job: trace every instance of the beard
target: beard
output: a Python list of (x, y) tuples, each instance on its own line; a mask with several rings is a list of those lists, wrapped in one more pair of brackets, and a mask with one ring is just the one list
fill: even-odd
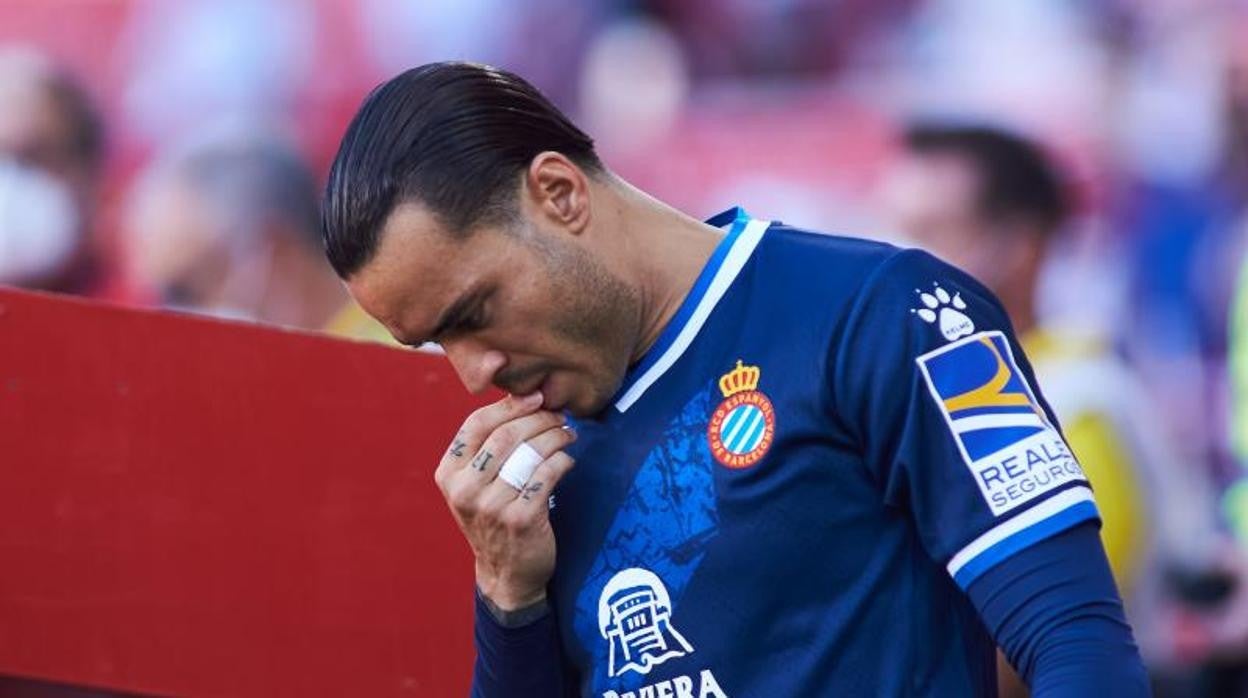
[[(567, 409), (577, 416), (590, 416), (604, 409), (623, 381), (640, 328), (641, 302), (637, 292), (587, 251), (572, 243), (554, 240), (543, 234), (528, 236), (551, 281), (551, 296), (557, 309), (551, 329), (561, 342), (577, 347), (578, 355), (586, 369), (579, 394), (570, 401)], [(530, 370), (537, 371), (537, 367), (526, 367), (517, 371), (531, 377)], [(551, 367), (543, 365), (542, 370), (550, 371)]]

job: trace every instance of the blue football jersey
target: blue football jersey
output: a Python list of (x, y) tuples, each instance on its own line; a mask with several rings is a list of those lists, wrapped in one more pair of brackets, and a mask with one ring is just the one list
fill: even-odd
[(624, 698), (996, 695), (994, 645), (964, 591), (981, 573), (1032, 543), (1097, 516), (1090, 489), (1032, 375), (1001, 305), (980, 283), (923, 252), (857, 239), (818, 234), (750, 218), (737, 209), (709, 221), (728, 231), (674, 318), (599, 419), (578, 421), (579, 438), (571, 450), (578, 464), (557, 488), (552, 516), (559, 556), (549, 593), (559, 624), (566, 671), (586, 697)]

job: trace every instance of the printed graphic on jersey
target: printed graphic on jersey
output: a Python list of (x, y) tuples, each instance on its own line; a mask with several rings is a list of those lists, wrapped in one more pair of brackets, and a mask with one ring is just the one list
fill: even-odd
[(736, 368), (720, 378), (719, 387), (724, 399), (712, 415), (707, 428), (707, 435), (711, 452), (719, 463), (730, 468), (745, 468), (759, 461), (768, 451), (774, 438), (775, 426), (774, 409), (769, 399), (757, 389), (761, 378), (761, 370), (756, 366), (746, 366), (738, 359)]
[(927, 324), (937, 324), (943, 336), (950, 342), (971, 334), (975, 331), (974, 324), (967, 315), (962, 312), (967, 309), (967, 305), (958, 292), (952, 296), (944, 289), (934, 282), (932, 292), (925, 292), (915, 288), (922, 307), (911, 309), (911, 313), (916, 315)]
[(643, 688), (644, 676), (631, 670), (615, 677), (608, 676), (609, 650), (600, 633), (599, 606), (605, 588), (622, 569), (645, 568), (661, 579), (671, 602), (677, 604), (720, 528), (714, 479), (714, 466), (705, 435), (706, 416), (711, 409), (714, 387), (710, 385), (699, 391), (672, 421), (636, 473), (631, 488), (619, 507), (576, 597), (572, 627), (580, 644), (593, 658), (594, 675), (585, 681), (592, 695), (603, 695), (609, 688), (623, 695)]
[(664, 584), (653, 572), (639, 568), (630, 568), (617, 573), (604, 588), (599, 600), (598, 617), (599, 632), (609, 645), (609, 677), (615, 677), (629, 670), (645, 675), (654, 667), (670, 659), (683, 656), (693, 651), (692, 647), (671, 624), (672, 603)]
[(1085, 476), (1057, 430), (1049, 422), (1014, 359), (1008, 342), (1000, 331), (976, 334), (920, 356), (917, 361), (931, 394), (945, 418), (960, 451), (993, 513), (999, 515), (1071, 481), (1084, 480)]

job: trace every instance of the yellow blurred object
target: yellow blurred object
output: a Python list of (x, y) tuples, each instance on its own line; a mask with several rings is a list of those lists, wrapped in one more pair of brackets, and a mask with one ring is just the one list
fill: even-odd
[(365, 312), (353, 301), (342, 308), (326, 325), (324, 330), (329, 333), (340, 337), (365, 341), (373, 341), (397, 347), (401, 345), (393, 338), (385, 327)]
[(1102, 520), (1101, 536), (1116, 581), (1124, 598), (1129, 596), (1142, 566), (1142, 559), (1151, 541), (1152, 534), (1148, 521), (1148, 508), (1141, 464), (1133, 453), (1132, 442), (1136, 441), (1127, 411), (1129, 396), (1120, 388), (1126, 373), (1099, 343), (1035, 329), (1023, 338), (1022, 342), (1046, 396), (1058, 416), (1068, 443), (1092, 484)]
[(1107, 415), (1091, 410), (1073, 415), (1064, 422), (1065, 435), (1072, 450), (1081, 464), (1096, 493), (1097, 503), (1102, 519), (1101, 537), (1116, 581), (1122, 594), (1126, 595), (1133, 588), (1145, 542), (1146, 532), (1144, 494), (1128, 449)]

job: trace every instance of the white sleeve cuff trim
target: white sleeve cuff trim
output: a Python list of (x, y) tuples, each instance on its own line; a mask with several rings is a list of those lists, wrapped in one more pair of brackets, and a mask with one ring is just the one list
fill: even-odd
[(1029, 527), (1053, 516), (1081, 502), (1094, 502), (1093, 494), (1087, 487), (1079, 486), (1064, 491), (1048, 499), (982, 534), (954, 555), (947, 566), (949, 574), (955, 577), (965, 565), (996, 544)]

